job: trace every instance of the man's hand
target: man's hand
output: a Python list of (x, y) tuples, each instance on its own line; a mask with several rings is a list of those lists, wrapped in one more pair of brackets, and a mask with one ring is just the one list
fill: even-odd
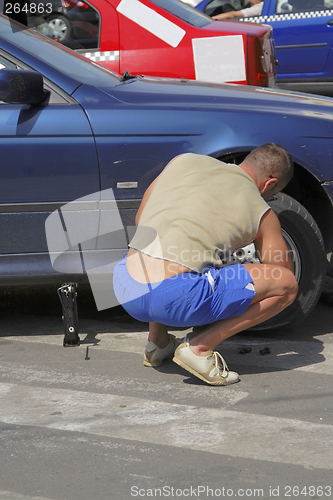
[(293, 263), (287, 246), (283, 237), (280, 223), (277, 217), (273, 211), (271, 209), (263, 215), (259, 228), (259, 229), (255, 239), (255, 244), (256, 250), (262, 264), (271, 264), (287, 268), (288, 269), (293, 272)]

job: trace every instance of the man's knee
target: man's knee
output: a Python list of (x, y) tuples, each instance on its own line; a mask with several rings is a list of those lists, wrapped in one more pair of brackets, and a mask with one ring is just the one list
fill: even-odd
[(283, 307), (286, 307), (292, 303), (295, 299), (297, 295), (298, 291), (298, 285), (294, 275), (289, 269), (280, 266), (276, 267), (270, 267), (267, 276), (269, 280), (269, 285), (266, 291), (267, 295), (265, 297), (274, 296), (278, 298), (280, 303)]
[(287, 269), (284, 269), (282, 274), (280, 286), (282, 287), (282, 291), (281, 295), (286, 298), (287, 304), (288, 305), (290, 305), (295, 299), (297, 295), (298, 291), (298, 284), (296, 279), (293, 273)]

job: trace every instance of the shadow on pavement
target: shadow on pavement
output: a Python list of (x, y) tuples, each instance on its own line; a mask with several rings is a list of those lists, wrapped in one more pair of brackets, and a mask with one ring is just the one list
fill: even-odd
[[(333, 358), (333, 337), (325, 336), (325, 354), (324, 344), (319, 337), (333, 332), (333, 308), (320, 302), (310, 316), (302, 323), (274, 330), (263, 330), (242, 332), (221, 344), (217, 349), (225, 358), (230, 368), (242, 374), (289, 370), (306, 366), (310, 369), (324, 362), (330, 355), (331, 344)], [(55, 287), (43, 287), (0, 290), (0, 337), (64, 335), (61, 317), (62, 313), (61, 306)], [(123, 335), (126, 343), (126, 336), (134, 332), (147, 332), (149, 325), (134, 320), (120, 306), (103, 311), (97, 311), (89, 285), (80, 285), (78, 295), (79, 323), (79, 332), (81, 344), (95, 346), (101, 342), (96, 336), (101, 333)], [(167, 362), (157, 369), (161, 372), (187, 373), (172, 362)], [(184, 333), (179, 329), (170, 328), (170, 331), (175, 331), (178, 337), (183, 337)], [(183, 383), (200, 383), (191, 377)]]

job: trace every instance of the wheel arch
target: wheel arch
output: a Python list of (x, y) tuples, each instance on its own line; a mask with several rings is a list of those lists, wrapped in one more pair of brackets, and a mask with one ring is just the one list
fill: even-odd
[(294, 163), (294, 177), (288, 185), (283, 191), (290, 196), (295, 199), (305, 207), (315, 220), (322, 234), (325, 245), (325, 249), (327, 254), (333, 251), (333, 207), (332, 202), (325, 190), (317, 178), (313, 174), (297, 163)]

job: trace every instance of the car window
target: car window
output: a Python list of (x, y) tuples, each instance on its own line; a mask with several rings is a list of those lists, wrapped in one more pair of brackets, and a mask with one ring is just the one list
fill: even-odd
[(157, 5), (172, 14), (186, 22), (191, 25), (198, 27), (202, 27), (207, 25), (210, 23), (215, 21), (205, 14), (196, 9), (177, 0), (168, 0), (167, 2), (164, 0), (150, 0), (153, 4)]
[(99, 12), (87, 3), (80, 0), (43, 0), (46, 7), (39, 12), (34, 10), (28, 14), (28, 25), (34, 29), (39, 33), (74, 49), (97, 49), (99, 46), (99, 40), (101, 20)]
[(333, 9), (333, 0), (277, 0), (276, 5), (276, 13), (301, 12), (315, 11), (320, 10)]
[(0, 70), (3, 69), (19, 69), (17, 65), (11, 61), (10, 61), (4, 57), (0, 54)]
[[(55, 104), (65, 104), (70, 102), (70, 98), (60, 89), (56, 86), (44, 78), (44, 89), (50, 92), (49, 98), (47, 102), (48, 105)], [(30, 70), (30, 68), (16, 59), (11, 60), (0, 53), (0, 72), (2, 69), (15, 70)], [(8, 105), (0, 99), (0, 105)]]
[(12, 25), (16, 25), (14, 21), (9, 22), (9, 19), (4, 16), (0, 16), (0, 30), (2, 38), (14, 46), (32, 55), (37, 57), (39, 61), (43, 61), (56, 70), (60, 67), (63, 74), (73, 77), (81, 83), (107, 87), (119, 84), (119, 76), (93, 63), (84, 57), (78, 57), (76, 53), (64, 47), (60, 44), (41, 36), (33, 30), (26, 30), (22, 31), (22, 26), (17, 24), (17, 29), (13, 30)]

